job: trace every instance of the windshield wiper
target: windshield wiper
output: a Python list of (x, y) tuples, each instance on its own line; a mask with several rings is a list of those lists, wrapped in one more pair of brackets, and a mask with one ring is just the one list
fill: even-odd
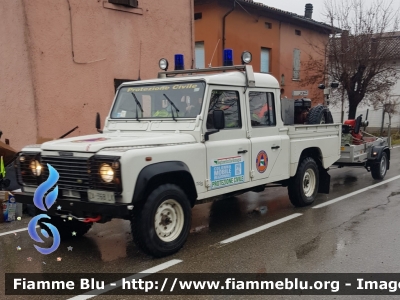
[[(166, 94), (163, 94), (165, 97), (169, 102), (175, 109), (178, 114), (179, 112), (179, 110), (172, 101), (168, 98)], [(171, 110), (173, 120), (176, 121), (177, 121), (175, 118), (173, 111)]]
[(136, 118), (138, 122), (139, 120), (137, 107), (139, 106), (140, 110), (141, 108), (142, 115), (142, 117), (144, 112), (142, 107), (139, 101), (134, 93), (131, 93), (133, 96), (136, 103)]

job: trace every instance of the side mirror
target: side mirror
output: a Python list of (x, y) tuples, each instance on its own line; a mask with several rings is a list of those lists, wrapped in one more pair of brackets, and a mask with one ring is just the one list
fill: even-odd
[(224, 111), (222, 110), (214, 110), (213, 113), (213, 118), (214, 128), (217, 130), (221, 130), (225, 128), (225, 120)]
[(213, 113), (212, 117), (213, 125), (214, 129), (209, 130), (206, 132), (205, 133), (205, 141), (208, 141), (211, 134), (218, 133), (220, 130), (225, 128), (225, 118), (224, 111), (222, 110), (214, 110)]
[(99, 133), (103, 133), (102, 129), (101, 131), (101, 126), (100, 115), (97, 111), (96, 118), (96, 125), (95, 123), (96, 128)]

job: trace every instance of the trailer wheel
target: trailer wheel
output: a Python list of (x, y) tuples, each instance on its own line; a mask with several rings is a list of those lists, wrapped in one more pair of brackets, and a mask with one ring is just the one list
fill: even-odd
[(376, 164), (371, 165), (371, 174), (374, 179), (378, 180), (382, 180), (385, 176), (387, 171), (388, 161), (387, 154), (384, 152), (383, 152), (380, 160), (379, 163), (374, 163)]
[(297, 207), (301, 207), (309, 205), (313, 203), (318, 192), (319, 182), (319, 170), (317, 164), (314, 159), (310, 157), (305, 157), (301, 162), (299, 166), (295, 176), (290, 178), (288, 186), (288, 192), (290, 200), (293, 205)]
[(182, 189), (176, 185), (172, 184), (165, 184), (152, 191), (145, 201), (142, 207), (135, 210), (131, 222), (131, 229), (134, 240), (137, 246), (150, 255), (157, 257), (162, 257), (170, 255), (180, 250), (186, 241), (190, 230), (191, 222), (191, 206), (188, 198)]

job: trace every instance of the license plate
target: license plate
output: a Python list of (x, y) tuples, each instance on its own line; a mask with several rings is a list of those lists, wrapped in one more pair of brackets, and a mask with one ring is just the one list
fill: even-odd
[(341, 147), (341, 151), (344, 151), (345, 149), (345, 147)]
[(89, 201), (107, 203), (115, 203), (115, 197), (113, 192), (102, 191), (92, 190), (88, 190), (88, 199)]

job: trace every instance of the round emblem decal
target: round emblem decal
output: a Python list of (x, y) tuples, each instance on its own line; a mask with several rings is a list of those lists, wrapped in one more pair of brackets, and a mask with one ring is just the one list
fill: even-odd
[(268, 164), (268, 157), (266, 152), (262, 150), (262, 151), (259, 152), (256, 159), (256, 167), (259, 173), (263, 173), (266, 171)]

